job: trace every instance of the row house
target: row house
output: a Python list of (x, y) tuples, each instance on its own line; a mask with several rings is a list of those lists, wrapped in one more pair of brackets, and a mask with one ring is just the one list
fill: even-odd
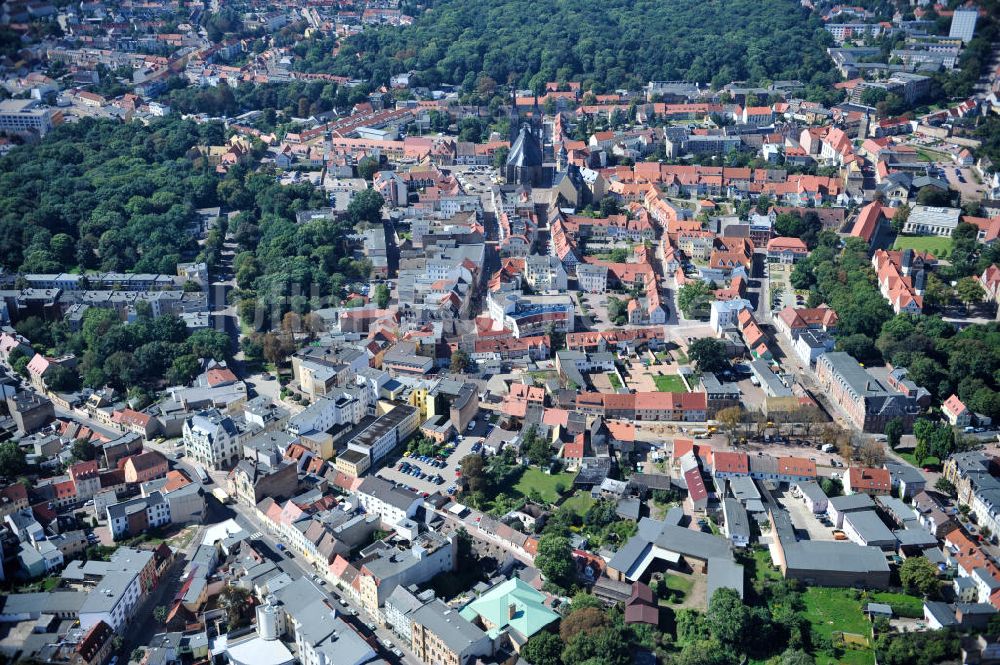
[(601, 331), (570, 333), (566, 335), (566, 348), (570, 350), (591, 351), (604, 351), (610, 348), (622, 350), (634, 351), (646, 346), (657, 348), (662, 345), (665, 340), (665, 334), (662, 328), (654, 327), (650, 328), (620, 329)]
[(816, 479), (816, 464), (809, 459), (792, 456), (783, 456), (777, 457), (766, 455), (749, 456), (745, 453), (718, 451), (712, 455), (711, 465), (713, 478), (719, 481), (748, 476), (753, 479), (767, 481), (792, 484), (805, 483)]
[(535, 361), (548, 359), (550, 354), (551, 342), (548, 335), (517, 338), (512, 337), (502, 338), (476, 339), (473, 352), (470, 357), (477, 362), (499, 361), (504, 362), (519, 360), (530, 360)]
[(677, 248), (687, 256), (690, 260), (708, 261), (714, 248), (715, 233), (705, 230), (685, 230), (677, 233), (676, 240)]
[(536, 291), (565, 291), (567, 287), (567, 275), (562, 263), (554, 256), (528, 256), (523, 260), (525, 281)]
[(708, 418), (707, 395), (701, 392), (687, 393), (654, 392), (649, 393), (614, 394), (596, 393), (583, 393), (577, 396), (577, 408), (582, 411), (607, 418), (615, 418), (642, 421), (662, 421), (703, 422)]
[(627, 241), (635, 243), (655, 240), (655, 229), (647, 217), (639, 217), (631, 219), (624, 215), (612, 215), (606, 218), (594, 218), (570, 215), (564, 217), (565, 230), (577, 238), (593, 239), (599, 241)]

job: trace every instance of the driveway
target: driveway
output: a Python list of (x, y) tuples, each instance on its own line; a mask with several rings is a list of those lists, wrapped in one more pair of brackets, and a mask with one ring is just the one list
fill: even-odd
[(821, 523), (801, 499), (792, 496), (789, 491), (777, 498), (779, 504), (786, 508), (790, 516), (793, 525), (800, 535), (804, 533), (808, 535), (808, 540), (827, 541), (834, 540), (832, 530)]

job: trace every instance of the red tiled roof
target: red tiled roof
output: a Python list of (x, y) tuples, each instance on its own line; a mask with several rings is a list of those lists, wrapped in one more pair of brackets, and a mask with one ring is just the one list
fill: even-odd
[(175, 470), (170, 470), (166, 476), (166, 482), (164, 485), (164, 490), (168, 493), (189, 485), (192, 481), (179, 471)]
[(749, 473), (749, 459), (747, 454), (739, 452), (725, 451), (719, 451), (714, 453), (714, 470), (718, 473), (734, 473), (745, 474)]
[(228, 368), (215, 367), (207, 371), (206, 376), (206, 380), (209, 386), (213, 387), (235, 382), (238, 380), (237, 376)]
[(167, 460), (163, 455), (155, 451), (148, 451), (140, 454), (129, 457), (127, 463), (131, 463), (132, 467), (137, 471), (145, 470), (155, 468), (159, 466), (167, 466)]
[(816, 477), (816, 465), (813, 461), (803, 458), (791, 456), (784, 456), (777, 459), (778, 474), (798, 476)]
[(114, 629), (108, 624), (102, 620), (100, 620), (90, 628), (82, 639), (77, 645), (75, 650), (84, 662), (90, 662), (95, 658), (107, 642), (113, 638), (115, 633)]
[(708, 497), (708, 491), (706, 487), (699, 467), (693, 467), (683, 474), (689, 495), (692, 501), (702, 501)]
[(952, 416), (958, 416), (968, 409), (956, 394), (953, 394), (942, 403), (942, 408), (947, 410)]
[(875, 490), (889, 490), (891, 486), (890, 472), (886, 469), (880, 469), (864, 467), (853, 467), (849, 470), (850, 486), (852, 489)]

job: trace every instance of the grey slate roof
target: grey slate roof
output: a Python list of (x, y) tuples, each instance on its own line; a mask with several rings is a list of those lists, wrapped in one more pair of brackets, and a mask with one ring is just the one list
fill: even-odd
[(381, 478), (370, 476), (364, 478), (357, 491), (374, 497), (400, 510), (407, 510), (420, 496), (404, 488), (399, 488)]
[(708, 572), (706, 601), (710, 602), (716, 590), (723, 588), (729, 588), (735, 590), (742, 599), (744, 595), (744, 567), (729, 558), (713, 558), (708, 561)]
[(845, 523), (849, 523), (866, 543), (878, 543), (895, 541), (895, 539), (892, 533), (874, 511), (861, 511), (849, 513), (845, 517)]
[(25, 614), (36, 618), (39, 614), (78, 613), (86, 598), (87, 594), (82, 592), (57, 591), (55, 592), (46, 592), (0, 595), (0, 614), (9, 615)]
[(847, 541), (796, 541), (795, 532), (787, 512), (779, 509), (772, 509), (771, 514), (775, 526), (774, 535), (781, 540), (787, 568), (793, 570), (829, 571), (862, 573), (889, 572), (889, 566), (882, 551), (874, 547), (863, 546)]
[(909, 465), (888, 463), (884, 466), (890, 473), (894, 485), (901, 481), (908, 484), (917, 484), (927, 481), (919, 470)]
[(835, 509), (839, 512), (845, 512), (874, 509), (875, 504), (871, 497), (866, 494), (859, 493), (850, 495), (835, 497), (829, 499), (829, 506)]
[(947, 603), (938, 601), (925, 601), (924, 605), (925, 611), (935, 618), (943, 627), (957, 626), (958, 622), (952, 609)]
[(510, 150), (506, 164), (510, 166), (522, 167), (541, 166), (543, 162), (543, 156), (537, 141), (531, 133), (525, 124), (521, 128), (518, 136)]
[(719, 537), (672, 524), (670, 513), (666, 522), (662, 522), (648, 518), (642, 518), (639, 522), (638, 533), (627, 541), (609, 562), (609, 566), (619, 571), (629, 572), (647, 555), (653, 546), (678, 555), (707, 561), (713, 558), (732, 558), (728, 542)]
[(750, 534), (750, 526), (747, 512), (738, 500), (731, 498), (727, 498), (723, 500), (723, 510), (726, 522), (726, 528), (731, 538), (738, 536), (749, 540)]
[(429, 630), (440, 638), (455, 653), (461, 654), (472, 645), (487, 637), (486, 633), (469, 621), (461, 616), (458, 611), (451, 608), (438, 598), (413, 612), (413, 621)]
[(808, 481), (797, 484), (803, 495), (807, 497), (814, 502), (819, 502), (826, 501), (828, 497), (819, 485), (819, 484), (814, 481)]

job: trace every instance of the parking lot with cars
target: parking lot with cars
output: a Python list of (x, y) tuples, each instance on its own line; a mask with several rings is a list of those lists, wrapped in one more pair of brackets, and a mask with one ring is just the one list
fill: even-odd
[(835, 539), (833, 527), (825, 515), (817, 515), (812, 512), (794, 487), (783, 495), (776, 497), (778, 501), (788, 512), (794, 527), (801, 535), (807, 535), (809, 540), (831, 541)]
[(493, 186), (500, 184), (500, 178), (498, 172), (491, 167), (480, 165), (478, 166), (456, 166), (452, 168), (456, 176), (464, 191), (468, 194), (480, 194), (488, 193)]
[(437, 492), (452, 495), (457, 491), (455, 484), (458, 478), (461, 460), (468, 455), (482, 451), (482, 442), (492, 429), (494, 425), (481, 418), (468, 425), (463, 433), (457, 435), (456, 439), (447, 443), (443, 454), (438, 456), (406, 455), (390, 458), (384, 467), (378, 471), (376, 475), (391, 482), (407, 487), (420, 494), (427, 495)]

